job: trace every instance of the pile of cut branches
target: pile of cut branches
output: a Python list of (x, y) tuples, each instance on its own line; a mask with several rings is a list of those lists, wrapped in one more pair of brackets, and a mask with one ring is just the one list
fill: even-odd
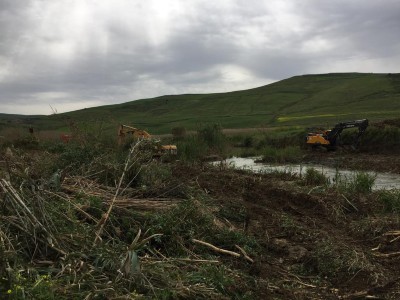
[[(133, 176), (131, 170), (137, 164), (145, 165), (137, 150), (138, 144), (134, 144), (121, 165), (119, 178), (114, 185), (106, 185), (94, 175), (82, 174), (68, 174), (58, 171), (48, 178), (30, 178), (28, 173), (14, 172), (11, 167), (4, 171), (9, 174), (0, 180), (0, 279), (0, 297), (7, 295), (11, 299), (51, 299), (56, 297), (62, 299), (98, 299), (175, 298), (229, 298), (236, 294), (252, 293), (250, 288), (241, 288), (237, 281), (241, 277), (238, 271), (224, 264), (224, 259), (240, 259), (245, 264), (253, 261), (242, 245), (231, 245), (231, 251), (209, 244), (212, 234), (221, 229), (217, 226), (211, 212), (198, 200), (189, 195), (185, 197), (165, 197), (166, 193), (148, 197), (142, 186), (134, 186), (129, 175), (136, 179), (143, 168), (137, 168)], [(18, 158), (8, 158), (7, 164), (15, 164)], [(196, 223), (195, 217), (206, 221)], [(214, 279), (206, 277), (214, 273)], [(208, 238), (208, 242), (202, 242), (203, 238)]]

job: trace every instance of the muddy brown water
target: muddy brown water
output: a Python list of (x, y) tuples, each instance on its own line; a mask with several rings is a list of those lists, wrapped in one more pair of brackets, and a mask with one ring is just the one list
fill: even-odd
[[(283, 171), (299, 175), (305, 174), (308, 168), (313, 168), (322, 173), (331, 180), (329, 182), (334, 182), (338, 176), (343, 180), (351, 180), (358, 171), (334, 168), (316, 164), (270, 164), (255, 162), (261, 158), (257, 157), (252, 157), (248, 158), (232, 157), (224, 161), (223, 163), (238, 169), (245, 169), (261, 173), (270, 173), (278, 171), (282, 172)], [(381, 190), (400, 189), (400, 174), (386, 173), (380, 172), (368, 171), (369, 174), (376, 176), (375, 182), (372, 189), (375, 190)]]

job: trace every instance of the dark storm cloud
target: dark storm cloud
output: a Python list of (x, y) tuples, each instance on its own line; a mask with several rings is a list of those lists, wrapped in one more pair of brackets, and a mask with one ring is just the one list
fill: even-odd
[(200, 92), (216, 92), (255, 87), (295, 75), (336, 71), (385, 72), (398, 72), (400, 43), (397, 37), (400, 26), (400, 1), (380, 1), (343, 0), (325, 1), (310, 0), (300, 1), (281, 1), (277, 0), (261, 1), (222, 0), (213, 3), (197, 0), (190, 1), (176, 0), (167, 1), (151, 0), (145, 2), (121, 0), (96, 2), (89, 0), (72, 0), (58, 1), (42, 0), (22, 1), (0, 0), (0, 112), (49, 113), (48, 105), (59, 106), (59, 111), (71, 110), (88, 106), (121, 102), (166, 94)]

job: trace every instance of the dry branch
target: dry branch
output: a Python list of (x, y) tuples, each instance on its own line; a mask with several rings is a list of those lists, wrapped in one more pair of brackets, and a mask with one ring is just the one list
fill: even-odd
[(237, 245), (234, 246), (241, 252), (245, 259), (252, 263), (254, 263), (254, 260), (249, 257), (247, 253), (246, 253), (244, 249)]
[(400, 252), (392, 252), (390, 253), (373, 253), (374, 256), (379, 257), (388, 258), (400, 256)]
[(113, 198), (106, 213), (104, 214), (100, 220), (97, 225), (97, 227), (99, 227), (98, 231), (96, 232), (96, 236), (94, 241), (93, 244), (94, 246), (97, 242), (97, 241), (101, 240), (101, 234), (113, 208), (115, 202), (120, 190), (123, 181), (125, 177), (126, 172), (127, 172), (131, 157), (133, 153), (136, 148), (140, 143), (140, 141), (139, 140), (136, 144), (131, 147), (130, 151), (126, 160), (123, 172), (121, 176), (116, 190)]
[(192, 239), (193, 242), (199, 244), (203, 245), (211, 249), (216, 252), (224, 254), (229, 255), (236, 257), (240, 257), (241, 255), (241, 254), (231, 251), (219, 248), (211, 244), (200, 240), (194, 239)]
[(236, 246), (242, 253), (242, 254), (228, 250), (227, 250), (220, 248), (217, 247), (211, 244), (200, 240), (194, 239), (192, 239), (193, 242), (199, 244), (203, 245), (211, 249), (216, 252), (232, 256), (237, 257), (243, 257), (247, 260), (253, 263), (255, 261), (248, 257), (248, 256), (243, 249), (236, 245)]

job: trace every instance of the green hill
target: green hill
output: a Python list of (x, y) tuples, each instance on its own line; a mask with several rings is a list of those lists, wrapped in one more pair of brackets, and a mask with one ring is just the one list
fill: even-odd
[(105, 129), (114, 130), (118, 124), (129, 124), (149, 131), (153, 133), (169, 133), (173, 127), (182, 126), (189, 130), (198, 128), (201, 124), (214, 123), (219, 123), (225, 128), (241, 128), (301, 125), (308, 126), (362, 118), (368, 118), (374, 120), (391, 118), (400, 116), (400, 74), (334, 73), (330, 74), (297, 76), (264, 86), (247, 90), (225, 93), (203, 94), (170, 95), (149, 99), (138, 100), (120, 104), (103, 106), (48, 116), (35, 116), (31, 118), (20, 118), (21, 122), (30, 124), (41, 129), (58, 129), (67, 128), (71, 122), (95, 122), (103, 124)]

